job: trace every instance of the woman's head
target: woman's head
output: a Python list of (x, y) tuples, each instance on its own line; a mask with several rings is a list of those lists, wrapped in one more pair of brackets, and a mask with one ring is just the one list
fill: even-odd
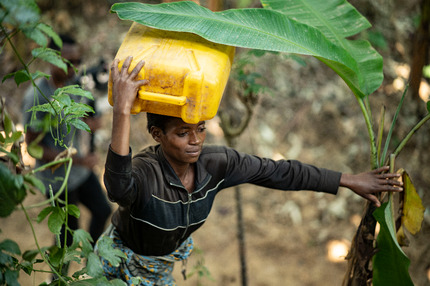
[(151, 133), (151, 129), (152, 127), (156, 127), (160, 128), (164, 133), (169, 122), (175, 119), (175, 117), (168, 116), (151, 113), (147, 113), (147, 129), (149, 133)]
[(204, 121), (194, 124), (185, 123), (181, 118), (159, 115), (148, 113), (147, 116), (148, 120), (147, 127), (154, 140), (160, 144), (165, 155), (168, 160), (172, 165), (181, 164), (187, 164), (196, 162), (201, 153), (206, 134)]

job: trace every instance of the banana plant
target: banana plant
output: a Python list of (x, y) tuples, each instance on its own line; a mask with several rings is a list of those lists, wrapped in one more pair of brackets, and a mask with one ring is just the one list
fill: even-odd
[[(233, 9), (217, 12), (213, 12), (192, 2), (186, 1), (153, 5), (141, 3), (117, 3), (112, 6), (111, 11), (117, 14), (120, 19), (133, 21), (146, 26), (158, 29), (196, 34), (212, 42), (239, 47), (313, 56), (335, 71), (346, 83), (356, 98), (366, 123), (370, 144), (370, 159), (372, 168), (376, 168), (386, 163), (386, 159), (394, 122), (385, 142), (384, 150), (380, 153), (381, 132), (377, 142), (372, 122), (372, 116), (369, 106), (369, 96), (381, 85), (383, 78), (383, 60), (380, 54), (373, 49), (369, 42), (361, 40), (350, 40), (351, 37), (372, 26), (351, 4), (344, 0), (260, 0), (264, 8)], [(392, 207), (392, 195), (389, 201), (376, 211), (374, 216), (381, 225), (381, 231), (377, 241), (377, 246), (381, 251), (373, 260), (374, 285), (413, 285), (408, 272), (409, 260), (403, 252), (397, 240)], [(367, 268), (374, 254), (373, 239), (367, 239), (368, 234), (374, 235), (376, 221), (372, 216), (374, 209), (368, 205), (362, 224), (366, 224), (370, 220), (370, 226), (359, 228), (354, 241), (361, 241), (364, 236), (369, 250), (362, 258), (359, 251), (351, 251), (351, 255), (356, 257), (350, 260), (354, 265), (349, 268), (344, 285), (366, 285), (373, 273)], [(414, 134), (419, 127), (430, 119), (429, 114), (412, 129), (410, 135)], [(395, 156), (410, 138), (409, 134), (394, 152)], [(416, 200), (416, 206), (404, 204), (402, 208), (422, 208), (420, 202)], [(386, 267), (386, 261), (391, 261), (392, 268)], [(418, 226), (422, 220), (418, 219), (413, 223)], [(358, 265), (366, 265), (362, 268), (354, 268)], [(411, 197), (409, 190), (405, 196)], [(368, 229), (363, 234), (362, 229)]]

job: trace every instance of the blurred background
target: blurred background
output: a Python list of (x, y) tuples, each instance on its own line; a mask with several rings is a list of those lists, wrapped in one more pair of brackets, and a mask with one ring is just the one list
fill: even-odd
[[(362, 114), (352, 93), (340, 77), (316, 59), (309, 57), (290, 57), (284, 54), (267, 53), (257, 56), (238, 49), (236, 59), (247, 62), (241, 69), (255, 76), (255, 85), (259, 88), (255, 95), (253, 113), (247, 129), (233, 142), (238, 150), (272, 158), (296, 159), (315, 165), (348, 173), (358, 173), (370, 170), (368, 137)], [(244, 185), (242, 189), (249, 285), (255, 286), (278, 285), (341, 285), (346, 269), (345, 257), (362, 215), (365, 201), (346, 190), (340, 190), (337, 196), (305, 192), (283, 192)], [(350, 2), (374, 26), (356, 37), (368, 39), (384, 58), (384, 81), (380, 88), (370, 96), (370, 103), (376, 119), (381, 107), (386, 105), (386, 123), (391, 121), (407, 82), (412, 83), (393, 135), (394, 141), (401, 139), (419, 119), (429, 98), (430, 90), (425, 74), (417, 80), (411, 74), (420, 60), (424, 66), (428, 65), (429, 15), (419, 45), (414, 45), (416, 36), (421, 32), (422, 4), (429, 8), (428, 0), (355, 0)], [(80, 71), (98, 67), (94, 77), (86, 76), (81, 79), (84, 87), (92, 91), (97, 100), (97, 111), (102, 118), (102, 128), (95, 133), (95, 146), (100, 158), (96, 173), (102, 178), (106, 152), (110, 141), (111, 108), (107, 101), (107, 70), (131, 24), (109, 12), (113, 0), (71, 1), (39, 0), (38, 4), (42, 11), (42, 21), (52, 26), (56, 32), (74, 35), (84, 50)], [(240, 285), (240, 269), (236, 231), (236, 210), (233, 191), (228, 189), (219, 194), (208, 222), (193, 236), (198, 250), (188, 262), (188, 272), (201, 263), (211, 273), (199, 279), (197, 274), (184, 282), (179, 272), (181, 266), (176, 267), (178, 285)], [(397, 160), (397, 165), (407, 170), (427, 209), (422, 231), (415, 237), (410, 237), (410, 246), (404, 250), (411, 260), (410, 272), (415, 285), (430, 285), (430, 171), (429, 160), (430, 124), (426, 125), (410, 141)], [(10, 218), (0, 220), (2, 231), (0, 239), (10, 238), (20, 243), (22, 249), (34, 249), (31, 231), (22, 212), (14, 212)], [(17, 89), (13, 80), (6, 80), (1, 87), (1, 94), (14, 121), (23, 122), (20, 107), (23, 95), (28, 85), (23, 84)], [(233, 74), (221, 106), (223, 111), (235, 113), (238, 121), (247, 111), (233, 95), (241, 88)], [(132, 149), (136, 151), (155, 142), (147, 135), (145, 115), (133, 115)], [(207, 122), (209, 144), (227, 144), (218, 116)], [(220, 5), (227, 8), (242, 7), (259, 7), (259, 1), (201, 1), (203, 6)], [(19, 68), (18, 60), (5, 50), (0, 56), (2, 76)], [(21, 285), (37, 285), (48, 278), (41, 273), (31, 276), (21, 273)], [(42, 242), (48, 246), (52, 241), (52, 235), (43, 223), (37, 225), (36, 232)], [(17, 38), (17, 47), (25, 54), (31, 50)], [(29, 195), (25, 204), (41, 200), (39, 195)], [(86, 209), (82, 208), (82, 227), (86, 228)], [(31, 158), (26, 156), (27, 164), (33, 164)], [(160, 3), (155, 0), (144, 3)]]

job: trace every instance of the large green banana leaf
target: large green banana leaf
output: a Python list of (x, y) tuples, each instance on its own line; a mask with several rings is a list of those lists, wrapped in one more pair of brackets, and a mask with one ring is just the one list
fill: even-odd
[[(240, 47), (292, 53), (314, 56), (326, 64), (341, 76), (357, 97), (361, 98), (369, 94), (379, 87), (382, 81), (382, 57), (372, 49), (369, 43), (364, 41), (348, 41), (343, 37), (352, 35), (353, 30), (349, 29), (348, 33), (338, 31), (332, 26), (354, 26), (357, 22), (358, 13), (353, 7), (354, 17), (349, 11), (339, 20), (326, 21), (332, 12), (328, 11), (314, 14), (316, 18), (320, 18), (319, 24), (308, 25), (306, 19), (299, 23), (300, 17), (293, 18), (283, 13), (288, 7), (288, 1), (278, 1), (281, 6), (276, 6), (277, 11), (270, 9), (233, 9), (215, 13), (193, 2), (184, 1), (154, 5), (141, 3), (118, 3), (113, 5), (111, 10), (116, 13), (120, 19), (131, 20), (150, 27), (166, 30), (195, 33), (213, 42)], [(312, 7), (318, 3), (345, 3), (345, 1), (321, 0), (302, 0)], [(365, 27), (363, 19), (359, 21), (360, 27)]]
[(382, 58), (370, 45), (367, 41), (357, 40), (353, 41), (345, 38), (353, 36), (371, 27), (371, 25), (354, 7), (344, 0), (328, 0), (324, 1), (306, 0), (261, 0), (263, 7), (272, 9), (281, 12), (289, 17), (298, 21), (314, 27), (321, 31), (329, 40), (344, 48), (357, 62), (359, 72), (362, 76), (359, 85), (364, 94), (370, 94), (381, 85), (383, 79), (382, 66)]

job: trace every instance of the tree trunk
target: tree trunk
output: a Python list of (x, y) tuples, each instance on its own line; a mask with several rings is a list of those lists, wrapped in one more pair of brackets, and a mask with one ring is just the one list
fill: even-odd
[(430, 0), (422, 0), (421, 5), (421, 17), (420, 24), (415, 33), (413, 41), (412, 52), (412, 57), (410, 77), (410, 92), (414, 101), (419, 106), (423, 105), (419, 95), (419, 91), (422, 78), (423, 74), (423, 67), (427, 64), (428, 60), (429, 47), (430, 41)]

